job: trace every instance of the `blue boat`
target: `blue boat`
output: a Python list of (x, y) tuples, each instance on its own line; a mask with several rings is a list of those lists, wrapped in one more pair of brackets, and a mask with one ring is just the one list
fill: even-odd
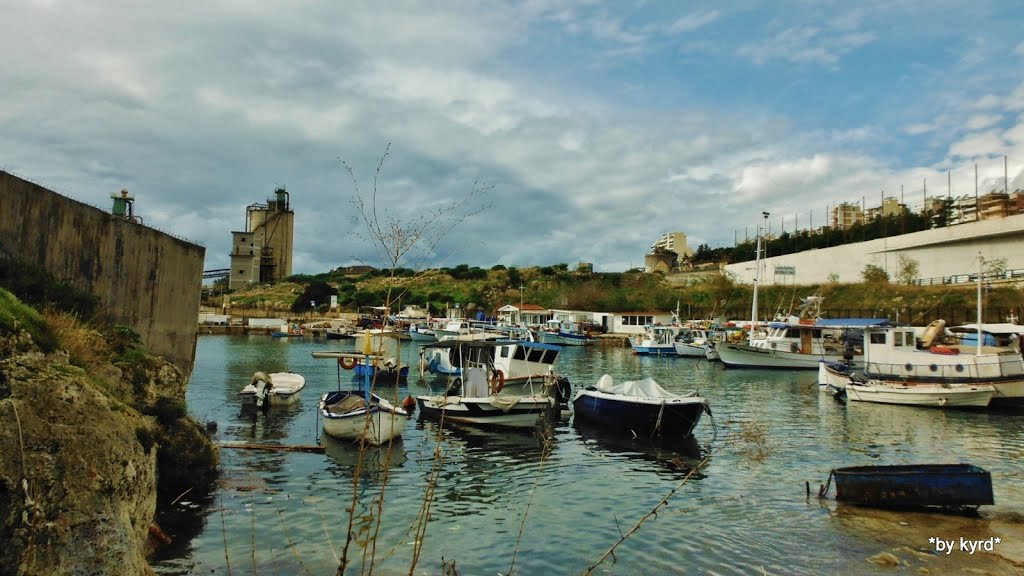
[(858, 466), (834, 469), (831, 474), (836, 483), (836, 500), (877, 507), (974, 507), (994, 504), (990, 472), (970, 464), (912, 464), (914, 465)]
[(361, 360), (356, 363), (354, 367), (354, 377), (360, 379), (368, 377), (373, 381), (384, 381), (391, 382), (406, 381), (409, 371), (409, 366), (398, 362), (396, 358), (389, 358), (385, 360), (377, 358), (369, 360)]
[(691, 434), (704, 412), (710, 413), (707, 401), (694, 393), (679, 395), (665, 390), (651, 378), (614, 384), (610, 375), (606, 374), (599, 379), (597, 386), (589, 386), (577, 393), (573, 399), (574, 422), (586, 422), (609, 431), (654, 438), (671, 439), (682, 439)]

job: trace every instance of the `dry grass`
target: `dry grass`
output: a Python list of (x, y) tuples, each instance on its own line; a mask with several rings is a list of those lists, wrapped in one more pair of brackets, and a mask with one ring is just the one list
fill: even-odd
[(769, 425), (765, 423), (756, 421), (748, 421), (742, 423), (738, 436), (740, 449), (740, 452), (749, 463), (754, 463), (758, 464), (764, 462), (770, 454), (771, 450), (768, 441)]
[(87, 370), (109, 362), (113, 354), (110, 344), (102, 335), (82, 322), (73, 314), (54, 312), (46, 312), (45, 317), (47, 322), (59, 340), (61, 348), (65, 349), (69, 355), (69, 359), (72, 364)]

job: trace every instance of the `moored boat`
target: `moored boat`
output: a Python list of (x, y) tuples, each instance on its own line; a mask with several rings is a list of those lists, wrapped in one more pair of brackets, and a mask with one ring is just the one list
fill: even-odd
[(690, 435), (704, 412), (711, 413), (707, 401), (694, 392), (682, 395), (667, 391), (650, 378), (616, 384), (610, 375), (605, 374), (598, 380), (597, 384), (578, 391), (572, 401), (574, 421), (585, 421), (609, 430), (631, 433), (640, 436), (680, 439)]
[(552, 417), (556, 414), (563, 395), (567, 390), (568, 382), (551, 374), (536, 383), (536, 389), (526, 394), (521, 388), (516, 390), (506, 389), (493, 367), (481, 366), (465, 366), (456, 388), (448, 388), (441, 394), (416, 396), (416, 401), (421, 414), (425, 417), (470, 424), (506, 427), (533, 427), (543, 418)]
[(844, 388), (847, 398), (855, 401), (917, 406), (952, 408), (987, 407), (995, 393), (995, 388), (990, 385), (948, 384), (902, 384), (873, 381), (861, 383), (854, 380), (849, 382)]
[(835, 479), (837, 500), (878, 507), (959, 507), (989, 505), (994, 503), (990, 472), (970, 464), (925, 464), (856, 466), (833, 469), (829, 477)]
[(365, 391), (351, 390), (338, 390), (324, 394), (320, 399), (319, 408), (324, 433), (336, 438), (352, 441), (362, 440), (372, 445), (381, 445), (401, 435), (409, 416), (405, 410), (392, 404), (382, 397)]
[(279, 372), (266, 374), (262, 372), (256, 372), (253, 376), (251, 382), (242, 388), (239, 395), (244, 406), (254, 406), (262, 408), (266, 402), (269, 406), (291, 405), (299, 401), (299, 393), (305, 388), (305, 378), (299, 374), (288, 372)]

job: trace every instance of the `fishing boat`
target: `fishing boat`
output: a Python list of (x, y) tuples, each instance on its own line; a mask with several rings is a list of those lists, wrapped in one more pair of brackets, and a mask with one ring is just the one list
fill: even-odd
[(645, 326), (645, 332), (628, 339), (634, 354), (649, 356), (678, 356), (675, 346), (675, 340), (682, 327), (677, 325), (665, 325), (656, 324)]
[(348, 390), (338, 390), (324, 394), (319, 401), (319, 411), (322, 419), (324, 433), (335, 438), (351, 441), (362, 440), (371, 445), (380, 445), (400, 436), (410, 415), (403, 409), (393, 405), (385, 399), (368, 391)]
[(427, 343), (422, 347), (420, 357), (420, 372), (422, 377), (429, 373), (438, 376), (450, 383), (461, 377), (465, 366), (493, 366), (506, 386), (526, 385), (555, 371), (555, 365), (562, 348), (556, 345), (515, 338), (505, 333), (471, 334), (439, 340), (435, 343)]
[(703, 413), (710, 411), (707, 401), (693, 392), (681, 395), (667, 391), (650, 378), (615, 384), (611, 375), (605, 374), (600, 378), (595, 386), (589, 386), (577, 392), (572, 401), (574, 421), (589, 422), (609, 430), (632, 433), (637, 436), (671, 438), (683, 438), (691, 434)]
[(506, 388), (494, 366), (463, 366), (462, 375), (456, 387), (446, 389), (442, 394), (422, 395), (416, 397), (417, 406), (424, 417), (469, 424), (502, 427), (534, 427), (543, 418), (553, 418), (557, 413), (560, 404), (567, 399), (568, 381), (550, 374), (529, 384), (532, 389)]
[(952, 408), (980, 408), (988, 406), (996, 391), (995, 386), (950, 383), (942, 384), (902, 384), (870, 380), (864, 383), (853, 380), (846, 384), (844, 390), (847, 398), (854, 401), (917, 406)]
[(974, 507), (994, 504), (991, 476), (988, 471), (970, 464), (948, 464), (873, 465), (838, 468), (831, 471), (830, 478), (836, 481), (836, 500), (878, 507)]
[(818, 380), (819, 386), (836, 391), (845, 389), (850, 380), (851, 375), (853, 370), (851, 364), (843, 361), (820, 361), (818, 371)]
[(408, 330), (408, 335), (413, 341), (424, 342), (437, 341), (437, 336), (435, 330), (430, 327), (428, 323), (417, 323), (410, 326)]
[(367, 350), (365, 354), (349, 353), (337, 353), (338, 363), (338, 377), (339, 389), (325, 394), (321, 397), (318, 407), (320, 416), (323, 420), (322, 428), (325, 434), (348, 441), (361, 441), (373, 445), (382, 445), (401, 435), (410, 415), (407, 411), (371, 391), (373, 385), (370, 374), (366, 373), (362, 379), (362, 385), (354, 389), (341, 389), (341, 371), (342, 363), (363, 361), (369, 364), (373, 362), (373, 355)]
[(592, 341), (591, 335), (584, 331), (579, 324), (573, 321), (561, 321), (557, 333), (557, 334), (563, 345), (574, 346), (584, 346), (590, 344)]
[(243, 406), (254, 406), (262, 409), (265, 402), (270, 406), (280, 406), (293, 404), (299, 401), (299, 394), (305, 386), (305, 378), (299, 374), (288, 372), (279, 372), (271, 373), (255, 372), (249, 384), (242, 388), (239, 393)]
[(674, 347), (678, 356), (687, 357), (706, 358), (708, 349), (711, 344), (711, 338), (709, 334), (705, 329), (699, 328), (683, 328), (677, 335), (674, 343)]

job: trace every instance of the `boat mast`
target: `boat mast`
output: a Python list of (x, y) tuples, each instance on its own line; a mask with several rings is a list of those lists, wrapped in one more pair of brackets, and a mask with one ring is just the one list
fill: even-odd
[(982, 353), (982, 336), (983, 332), (982, 327), (982, 283), (984, 259), (979, 251), (978, 261), (979, 259), (979, 269), (977, 285), (977, 306), (976, 310), (977, 318), (977, 346), (976, 355), (980, 356)]
[[(749, 346), (753, 346), (754, 336), (754, 332), (757, 320), (758, 312), (758, 291), (761, 271), (760, 262), (762, 235), (763, 228), (758, 231), (755, 253), (755, 276), (753, 290), (751, 323), (748, 342)], [(766, 222), (769, 215), (769, 212), (761, 212)]]

